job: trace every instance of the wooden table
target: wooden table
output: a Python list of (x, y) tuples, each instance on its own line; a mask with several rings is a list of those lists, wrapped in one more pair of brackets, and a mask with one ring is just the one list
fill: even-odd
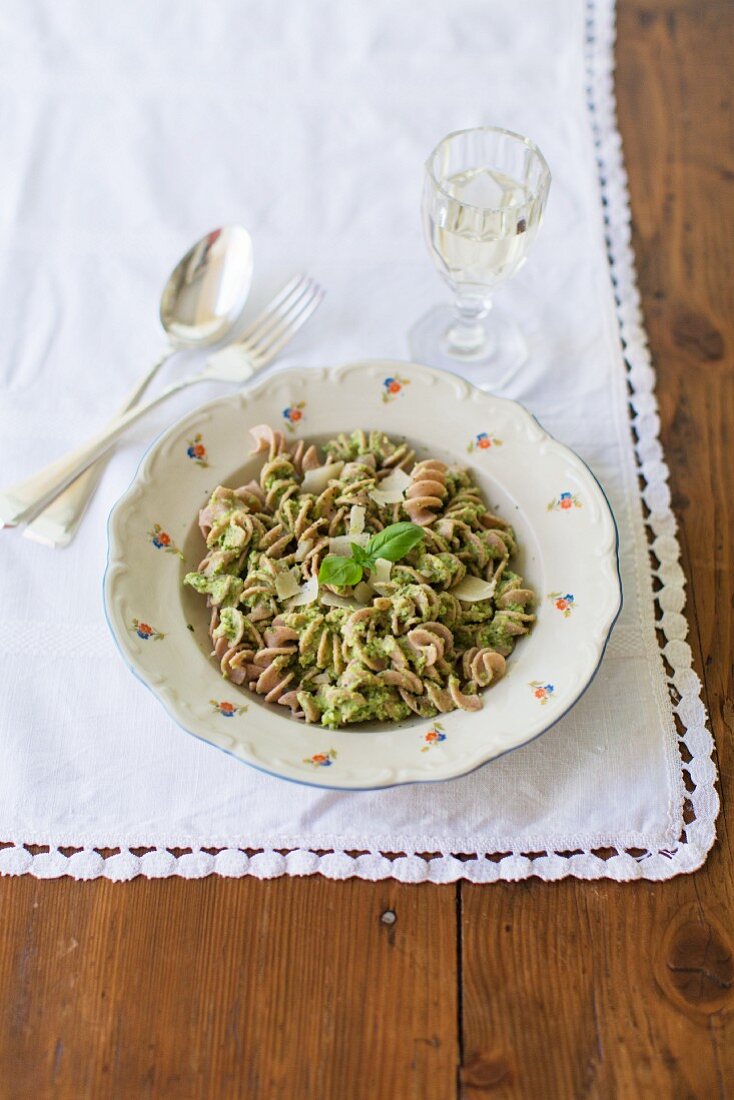
[(638, 270), (657, 375), (662, 427), (687, 576), (690, 637), (717, 743), (723, 805), (717, 844), (701, 872), (658, 885), (577, 882), (439, 886), (310, 879), (106, 882), (38, 881), (30, 877), (0, 880), (0, 1097), (4, 1098), (211, 1097), (421, 1100), (495, 1097), (568, 1098), (723, 1097), (734, 1090), (734, 856), (727, 804), (734, 790), (732, 638), (734, 418), (734, 152), (729, 65), (734, 54), (734, 9), (728, 0), (620, 0), (617, 91), (632, 197)]

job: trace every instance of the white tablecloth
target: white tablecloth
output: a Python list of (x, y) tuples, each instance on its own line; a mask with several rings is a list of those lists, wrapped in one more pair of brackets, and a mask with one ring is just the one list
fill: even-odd
[[(133, 475), (144, 444), (177, 414), (219, 390), (182, 396), (139, 426), (115, 455), (76, 543), (56, 554), (9, 531), (1, 535), (0, 838), (0, 871), (41, 875), (306, 874), (441, 881), (576, 875), (662, 878), (700, 866), (713, 840), (717, 806), (710, 739), (685, 636), (682, 576), (629, 247), (627, 198), (611, 95), (612, 8), (606, 0), (518, 0), (341, 4), (336, 0), (84, 3), (31, 0), (0, 8), (0, 183), (0, 288), (5, 336), (0, 345), (0, 446), (3, 482), (11, 483), (74, 444), (113, 409), (158, 349), (157, 299), (166, 272), (192, 240), (218, 223), (239, 220), (251, 230), (257, 255), (253, 310), (295, 270), (306, 269), (328, 288), (327, 303), (282, 359), (283, 364), (310, 365), (373, 356), (406, 357), (410, 324), (445, 293), (424, 250), (418, 213), (423, 159), (445, 131), (490, 122), (530, 134), (546, 153), (554, 179), (545, 223), (527, 267), (500, 293), (530, 336), (531, 360), (508, 395), (522, 400), (550, 432), (576, 449), (604, 483), (619, 522), (625, 605), (599, 676), (577, 707), (543, 738), (464, 779), (434, 786), (355, 794), (300, 788), (258, 773), (184, 734), (122, 664), (103, 624), (100, 581), (106, 559), (106, 513)], [(683, 829), (684, 790), (673, 706), (685, 730), (694, 820)], [(644, 524), (626, 406), (628, 379), (649, 517)], [(654, 605), (646, 537), (651, 537), (661, 586)], [(654, 632), (655, 610), (664, 639), (667, 674)], [(191, 368), (191, 358), (178, 357), (168, 375)]]

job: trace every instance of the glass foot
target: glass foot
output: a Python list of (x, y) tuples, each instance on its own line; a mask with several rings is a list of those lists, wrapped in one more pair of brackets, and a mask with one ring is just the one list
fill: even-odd
[(498, 393), (513, 379), (527, 359), (527, 343), (519, 327), (512, 317), (493, 306), (483, 325), (486, 339), (478, 349), (459, 354), (450, 344), (448, 334), (455, 323), (455, 314), (450, 306), (441, 305), (432, 309), (419, 320), (410, 331), (408, 336), (411, 357), (415, 362), (444, 369), (460, 375), (479, 388), (489, 392)]

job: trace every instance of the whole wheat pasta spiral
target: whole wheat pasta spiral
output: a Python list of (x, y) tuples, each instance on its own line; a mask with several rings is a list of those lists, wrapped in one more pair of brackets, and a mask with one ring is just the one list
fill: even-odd
[[(512, 526), (489, 510), (469, 471), (429, 456), (416, 463), (414, 449), (378, 430), (342, 433), (321, 448), (301, 440), (289, 441), (280, 430), (262, 424), (251, 430), (260, 464), (258, 476), (237, 488), (217, 486), (198, 517), (205, 548), (198, 570), (186, 575), (185, 582), (204, 596), (211, 610), (209, 628), (213, 655), (225, 679), (296, 718), (330, 727), (369, 721), (401, 722), (414, 715), (426, 719), (457, 709), (475, 711), (483, 706), (483, 692), (507, 673), (507, 661), (518, 638), (533, 628), (535, 595), (511, 566), (517, 547)], [(353, 587), (318, 584), (320, 565), (328, 553), (348, 554), (355, 541), (361, 546), (393, 524), (408, 521), (422, 528), (422, 540), (398, 560)]]
[(405, 510), (412, 521), (422, 526), (426, 526), (434, 521), (448, 494), (446, 482), (447, 465), (439, 460), (426, 460), (415, 465), (411, 472), (411, 483), (406, 492)]

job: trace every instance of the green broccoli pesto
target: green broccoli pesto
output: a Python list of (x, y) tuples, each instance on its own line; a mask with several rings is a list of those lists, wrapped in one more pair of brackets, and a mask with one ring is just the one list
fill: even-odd
[(213, 633), (213, 638), (225, 637), (230, 641), (234, 641), (235, 638), (242, 633), (243, 623), (244, 617), (241, 611), (233, 607), (225, 607), (221, 609), (219, 624)]
[[(470, 470), (432, 460), (431, 474), (444, 488), (426, 508), (435, 515), (416, 514), (410, 495), (385, 505), (370, 494), (399, 468), (409, 476), (418, 460), (408, 441), (391, 440), (382, 430), (344, 432), (320, 449), (294, 442), (281, 432), (260, 427), (256, 436), (263, 463), (258, 481), (235, 489), (217, 486), (199, 519), (207, 535), (207, 555), (199, 570), (187, 573), (183, 581), (219, 610), (210, 635), (221, 654), (223, 638), (240, 658), (222, 673), (236, 683), (246, 674), (243, 691), (262, 680), (261, 692), (298, 716), (331, 729), (365, 722), (399, 722), (417, 715), (427, 719), (482, 692), (470, 650), (490, 649), (506, 657), (533, 622), (531, 593), (511, 566), (516, 548), (514, 532), (498, 518), (492, 520)], [(343, 572), (322, 570), (325, 558), (343, 550), (343, 537), (357, 532), (356, 521), (363, 529), (362, 550), (376, 539), (388, 542), (390, 529), (421, 529), (421, 538), (394, 555), (389, 576), (362, 562), (353, 544), (351, 555), (363, 568), (363, 584)], [(302, 492), (303, 472), (328, 459), (341, 462), (323, 493)], [(458, 588), (466, 576), (497, 581), (492, 598), (471, 601), (471, 588)], [(290, 571), (302, 592), (281, 599), (279, 573)], [(337, 608), (324, 601), (327, 591), (343, 600)]]
[(492, 599), (487, 599), (478, 601), (468, 605), (462, 613), (462, 623), (480, 623), (490, 621), (494, 614), (494, 605)]
[(228, 550), (242, 549), (248, 544), (248, 533), (244, 530), (242, 526), (230, 523), (219, 538), (218, 543), (221, 549)]
[(330, 728), (337, 728), (346, 724), (370, 721), (397, 721), (407, 718), (411, 712), (409, 707), (386, 686), (365, 687), (362, 691), (340, 687), (336, 685), (324, 685), (319, 688), (316, 698), (321, 709), (321, 724)]
[(200, 572), (189, 572), (184, 578), (184, 582), (199, 593), (210, 595), (213, 606), (234, 606), (238, 601), (243, 585), (242, 579), (229, 574), (209, 576)]
[(499, 610), (491, 622), (481, 626), (476, 633), (476, 644), (483, 647), (488, 647), (501, 651), (506, 650), (511, 651), (514, 646), (515, 638), (507, 629), (508, 617)]
[(435, 554), (424, 552), (416, 566), (417, 572), (430, 584), (435, 584), (443, 588), (449, 586), (464, 575), (466, 569), (454, 554), (442, 552)]

